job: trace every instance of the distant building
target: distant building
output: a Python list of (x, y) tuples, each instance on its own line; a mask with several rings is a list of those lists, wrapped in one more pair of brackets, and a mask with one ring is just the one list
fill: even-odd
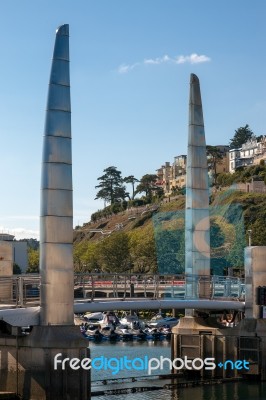
[(255, 165), (260, 164), (261, 161), (263, 160), (265, 163), (266, 165), (266, 136), (262, 136), (261, 140), (258, 143), (258, 145), (256, 153), (253, 161)]
[(180, 155), (175, 157), (174, 158), (174, 162), (172, 165), (172, 173), (170, 183), (170, 188), (171, 192), (175, 189), (180, 189), (186, 186), (186, 170), (187, 156), (185, 155)]
[[(157, 170), (157, 177), (158, 175), (157, 185), (161, 187), (164, 191), (164, 195), (168, 196), (172, 194), (178, 190), (182, 189), (186, 187), (186, 175), (187, 155), (179, 155), (174, 157), (174, 161), (172, 165), (170, 165), (170, 162), (167, 162), (158, 169)], [(214, 147), (217, 147), (222, 154), (222, 158), (216, 165), (216, 173), (229, 172), (229, 146), (223, 145), (218, 145)]]
[(157, 181), (157, 186), (159, 186), (163, 189), (165, 194), (170, 194), (170, 181), (172, 174), (172, 168), (170, 164), (170, 162), (165, 162), (165, 164), (160, 167), (157, 171), (158, 180)]
[(222, 173), (228, 173), (229, 171), (229, 146), (225, 145), (215, 145), (216, 148), (220, 151), (222, 155), (222, 159), (218, 161), (216, 168), (216, 172), (217, 174)]
[[(18, 241), (14, 240), (15, 236), (9, 234), (1, 233), (0, 236), (0, 241), (4, 241), (10, 243), (12, 247), (13, 257), (13, 262), (19, 266), (23, 274), (24, 272), (25, 274), (27, 267), (28, 269), (28, 261), (27, 242), (25, 241)], [(1, 253), (0, 256), (1, 258)]]
[(235, 149), (229, 149), (229, 172), (234, 173), (238, 167), (247, 167), (259, 164), (261, 160), (266, 161), (266, 136), (262, 136), (259, 140), (254, 136), (250, 140), (243, 144), (241, 148)]
[(234, 173), (236, 169), (239, 165), (240, 154), (241, 148), (237, 148), (239, 149), (230, 149), (229, 152), (229, 171), (230, 173)]

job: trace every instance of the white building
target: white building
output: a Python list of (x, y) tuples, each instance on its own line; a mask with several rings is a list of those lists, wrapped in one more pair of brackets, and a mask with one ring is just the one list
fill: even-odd
[(240, 154), (241, 148), (237, 149), (230, 149), (229, 152), (229, 172), (233, 174), (238, 166), (239, 161), (240, 157)]
[(255, 135), (252, 139), (243, 144), (241, 148), (229, 150), (229, 172), (234, 173), (237, 168), (242, 167), (246, 167), (257, 164), (263, 159), (266, 160), (266, 140), (265, 135), (258, 141)]

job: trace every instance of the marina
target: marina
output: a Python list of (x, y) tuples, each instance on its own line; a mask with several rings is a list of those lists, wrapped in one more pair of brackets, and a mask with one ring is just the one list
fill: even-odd
[(88, 339), (99, 342), (105, 340), (113, 341), (126, 340), (171, 340), (171, 327), (177, 325), (180, 319), (173, 317), (165, 317), (161, 314), (157, 314), (149, 321), (143, 321), (135, 314), (129, 314), (123, 313), (120, 319), (118, 317), (114, 312), (108, 312), (106, 313), (86, 313), (83, 317), (79, 317), (79, 321), (85, 321), (80, 324), (81, 333)]
[[(88, 400), (92, 398), (124, 400), (187, 400), (192, 398), (204, 400), (261, 400), (266, 398), (266, 277), (265, 268), (266, 246), (263, 240), (256, 242), (255, 224), (244, 223), (245, 211), (235, 201), (223, 203), (223, 197), (230, 197), (231, 187), (220, 194), (216, 167), (210, 165), (211, 150), (220, 151), (218, 147), (227, 148), (229, 158), (229, 146), (208, 146), (206, 142), (199, 76), (190, 71), (187, 156), (180, 156), (185, 161), (181, 170), (175, 171), (187, 175), (181, 188), (173, 185), (178, 175), (173, 175), (166, 191), (163, 186), (169, 177), (169, 161), (157, 175), (146, 173), (140, 180), (131, 175), (124, 178), (114, 165), (104, 169), (104, 175), (98, 178), (96, 198), (104, 200), (104, 209), (91, 214), (91, 221), (86, 225), (73, 227), (72, 139), (70, 81), (69, 24), (62, 24), (56, 30), (48, 89), (42, 152), (40, 208), (40, 241), (32, 276), (19, 275), (10, 239), (0, 241), (0, 391), (7, 393), (12, 390), (16, 396), (24, 400)], [(138, 215), (130, 215), (108, 227), (109, 220), (128, 209), (134, 210), (135, 201), (146, 208)], [(210, 61), (209, 57), (192, 54), (189, 58), (181, 56), (174, 63)], [(145, 59), (144, 64), (172, 63), (173, 59), (166, 55), (162, 58)], [(175, 190), (180, 197), (174, 207), (165, 207)], [(140, 69), (141, 62), (131, 65), (121, 65), (123, 73), (135, 68)], [(260, 165), (266, 187), (265, 159)], [(133, 183), (132, 198), (124, 183)], [(96, 147), (92, 136), (90, 151), (95, 152)], [(252, 136), (253, 132), (247, 126), (243, 129)], [(137, 193), (144, 193), (140, 199), (134, 198)]]
[[(259, 383), (259, 382), (240, 380), (226, 382), (219, 380), (204, 383), (186, 379), (181, 379), (179, 385), (168, 377), (169, 369), (165, 369), (160, 372), (160, 377), (154, 372), (149, 376), (143, 377), (141, 371), (135, 371), (129, 375), (127, 371), (121, 371), (117, 379), (110, 370), (92, 370), (92, 397), (96, 400), (105, 400), (114, 398), (118, 400), (161, 400), (162, 398), (166, 400), (188, 400), (193, 398), (203, 400), (265, 400), (266, 396), (266, 386), (265, 382)], [(171, 353), (170, 343), (166, 341), (152, 342), (123, 342), (119, 342), (110, 344), (109, 342), (95, 343), (91, 342), (89, 343), (92, 358), (103, 356), (108, 357), (127, 355), (130, 358), (147, 354), (151, 357), (169, 357)]]

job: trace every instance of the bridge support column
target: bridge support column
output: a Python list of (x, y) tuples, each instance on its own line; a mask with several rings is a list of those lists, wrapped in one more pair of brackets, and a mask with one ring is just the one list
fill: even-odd
[(246, 247), (245, 250), (245, 318), (254, 318), (256, 319), (261, 318), (261, 306), (257, 305), (257, 298), (256, 300), (257, 288), (260, 286), (266, 286), (266, 271), (265, 267), (266, 251), (266, 246), (254, 246), (250, 247)]
[(11, 242), (5, 241), (0, 241), (0, 277), (6, 279), (1, 279), (0, 286), (0, 300), (6, 301), (8, 302), (12, 301), (12, 278), (11, 280), (13, 273), (13, 251)]
[(35, 326), (29, 336), (12, 336), (0, 337), (0, 391), (6, 391), (15, 392), (25, 400), (31, 399), (46, 400), (86, 400), (90, 398), (90, 376), (89, 371), (81, 368), (75, 370), (69, 366), (69, 362), (66, 362), (64, 370), (62, 364), (60, 362), (55, 370), (54, 359), (57, 354), (61, 353), (59, 360), (67, 358), (71, 359), (75, 358), (79, 360), (89, 357), (89, 351), (86, 346), (87, 342), (82, 337), (78, 326)]

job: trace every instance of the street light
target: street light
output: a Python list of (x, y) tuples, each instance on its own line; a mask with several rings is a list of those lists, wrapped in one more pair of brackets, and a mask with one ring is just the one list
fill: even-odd
[(251, 247), (251, 238), (252, 230), (250, 229), (246, 232), (248, 232), (248, 237), (249, 241), (248, 242), (248, 246)]

